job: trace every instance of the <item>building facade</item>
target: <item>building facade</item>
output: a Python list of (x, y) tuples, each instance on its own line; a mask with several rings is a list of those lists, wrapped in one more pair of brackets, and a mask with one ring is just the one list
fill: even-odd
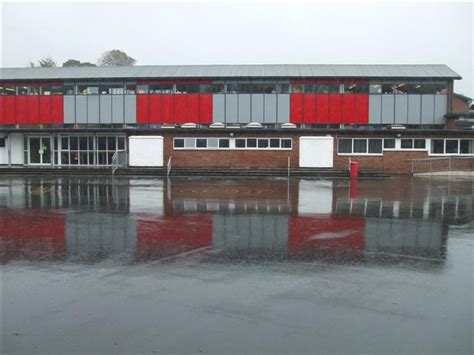
[(215, 65), (203, 66), (78, 67), (74, 68), (3, 68), (0, 80), (0, 165), (12, 166), (85, 167), (110, 166), (118, 153), (126, 155), (131, 166), (162, 166), (171, 160), (174, 167), (264, 168), (285, 167), (289, 164), (294, 168), (319, 167), (345, 167), (349, 159), (360, 160), (360, 166), (390, 172), (409, 172), (409, 159), (451, 155), (474, 156), (474, 136), (472, 130), (448, 128), (446, 116), (453, 111), (453, 80), (460, 79), (459, 75), (444, 65)]

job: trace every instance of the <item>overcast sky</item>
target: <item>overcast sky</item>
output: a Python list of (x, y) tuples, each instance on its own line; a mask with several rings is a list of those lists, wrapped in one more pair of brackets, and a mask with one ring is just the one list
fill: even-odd
[(473, 19), (474, 11), (472, 3), (372, 4), (349, 5), (345, 4), (328, 5), (305, 3), (282, 4), (178, 3), (6, 3), (2, 10), (2, 66), (7, 67), (21, 67), (50, 55), (60, 64), (70, 58), (95, 62), (102, 52), (115, 48), (123, 50), (136, 59), (138, 65), (167, 64), (191, 64), (330, 63), (382, 63), (398, 64), (417, 63), (447, 64), (464, 78), (455, 84), (455, 91), (473, 97)]

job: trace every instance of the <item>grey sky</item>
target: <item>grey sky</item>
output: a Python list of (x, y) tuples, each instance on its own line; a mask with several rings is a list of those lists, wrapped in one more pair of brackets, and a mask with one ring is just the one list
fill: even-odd
[(446, 64), (463, 76), (463, 81), (455, 83), (455, 90), (473, 98), (473, 19), (474, 9), (472, 3), (372, 4), (338, 4), (330, 5), (305, 3), (289, 4), (169, 3), (8, 3), (2, 5), (2, 62), (4, 67), (22, 67), (45, 56), (51, 56), (60, 64), (69, 58), (95, 62), (103, 51), (116, 48), (121, 49), (138, 60), (137, 65), (160, 64), (234, 64), (273, 63), (387, 63), (392, 64), (421, 63)]

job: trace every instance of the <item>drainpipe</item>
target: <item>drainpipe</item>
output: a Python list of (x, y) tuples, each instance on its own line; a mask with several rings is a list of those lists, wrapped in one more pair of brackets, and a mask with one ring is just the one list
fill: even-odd
[(11, 135), (9, 132), (7, 136), (8, 148), (8, 166), (10, 169), (11, 165)]

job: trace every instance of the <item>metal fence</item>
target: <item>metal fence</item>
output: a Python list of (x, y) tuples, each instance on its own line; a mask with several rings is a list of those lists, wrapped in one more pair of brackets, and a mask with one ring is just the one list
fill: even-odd
[(111, 168), (112, 166), (112, 175), (114, 175), (116, 171), (119, 167), (127, 166), (128, 162), (128, 156), (126, 151), (118, 151), (113, 154)]
[(408, 160), (411, 164), (411, 174), (422, 173), (442, 172), (455, 171), (474, 171), (474, 156), (465, 157), (461, 156), (450, 156), (448, 157), (435, 157), (419, 159), (414, 159)]

